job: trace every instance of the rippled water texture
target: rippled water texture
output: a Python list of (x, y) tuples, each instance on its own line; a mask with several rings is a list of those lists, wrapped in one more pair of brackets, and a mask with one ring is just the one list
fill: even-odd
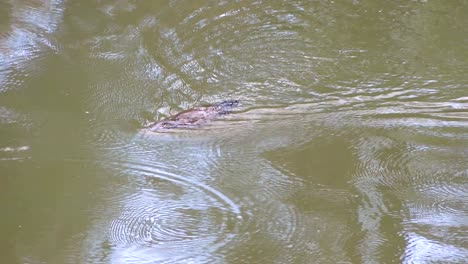
[[(0, 0), (0, 235), (0, 263), (464, 263), (468, 257), (468, 3), (464, 1), (182, 1), (16, 1)], [(156, 133), (142, 129), (145, 125), (196, 106), (216, 103), (225, 100), (240, 100), (240, 107), (199, 128)]]

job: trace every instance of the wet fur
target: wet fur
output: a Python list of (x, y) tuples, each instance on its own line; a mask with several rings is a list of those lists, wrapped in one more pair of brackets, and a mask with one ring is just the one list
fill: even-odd
[(155, 123), (148, 126), (149, 130), (157, 132), (178, 128), (193, 128), (198, 127), (211, 121), (222, 115), (229, 114), (233, 108), (239, 104), (239, 101), (235, 100), (222, 101), (222, 102), (207, 106), (203, 106), (183, 111), (173, 116), (167, 118)]

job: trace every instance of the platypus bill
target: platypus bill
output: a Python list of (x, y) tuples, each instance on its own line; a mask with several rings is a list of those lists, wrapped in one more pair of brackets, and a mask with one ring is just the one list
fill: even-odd
[(213, 120), (222, 115), (229, 114), (233, 108), (239, 104), (239, 100), (227, 100), (211, 105), (198, 107), (183, 111), (173, 116), (167, 118), (155, 123), (148, 125), (147, 127), (150, 131), (157, 132), (166, 132), (171, 129), (182, 128), (195, 128), (205, 124)]

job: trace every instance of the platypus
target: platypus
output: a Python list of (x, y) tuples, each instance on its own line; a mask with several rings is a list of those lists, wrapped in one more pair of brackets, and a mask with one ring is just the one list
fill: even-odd
[(202, 106), (183, 111), (175, 115), (149, 125), (147, 127), (150, 131), (157, 132), (164, 132), (171, 129), (182, 128), (195, 128), (207, 123), (212, 120), (213, 120), (222, 115), (229, 114), (233, 108), (239, 104), (239, 100), (227, 100), (212, 105)]

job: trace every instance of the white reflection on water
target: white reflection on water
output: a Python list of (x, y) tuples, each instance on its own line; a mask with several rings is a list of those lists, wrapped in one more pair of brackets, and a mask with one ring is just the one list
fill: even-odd
[(405, 235), (408, 244), (405, 250), (403, 258), (404, 258), (403, 263), (449, 263), (461, 263), (460, 260), (464, 259), (468, 254), (468, 249), (450, 245), (432, 240), (424, 236), (414, 232), (406, 232)]
[(0, 35), (0, 92), (12, 89), (22, 84), (24, 80), (34, 68), (34, 60), (43, 55), (43, 53), (51, 50), (56, 51), (57, 47), (54, 43), (52, 34), (57, 30), (62, 21), (63, 13), (63, 1), (58, 0), (52, 1), (10, 1), (11, 8), (9, 11), (10, 16), (9, 27), (5, 33)]

